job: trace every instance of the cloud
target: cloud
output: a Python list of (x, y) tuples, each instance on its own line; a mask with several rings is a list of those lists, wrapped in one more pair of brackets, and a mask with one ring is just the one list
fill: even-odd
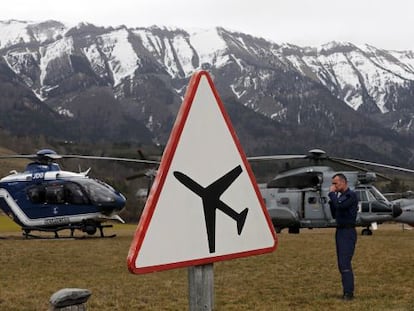
[(119, 0), (115, 1), (79, 0), (64, 1), (48, 0), (14, 0), (3, 3), (0, 12), (0, 20), (15, 19), (41, 21), (51, 19), (72, 23), (90, 22), (100, 26), (114, 26), (125, 25), (129, 27), (147, 27), (153, 25), (165, 26), (210, 28), (220, 26), (272, 40), (278, 43), (287, 42), (300, 45), (318, 45), (331, 41), (348, 41), (358, 44), (368, 43), (380, 48), (391, 49), (414, 49), (414, 29), (411, 15), (414, 10), (414, 2), (403, 0), (363, 0), (350, 0), (346, 1), (332, 0), (257, 0), (253, 1), (227, 0), (211, 0), (202, 2), (189, 0)]

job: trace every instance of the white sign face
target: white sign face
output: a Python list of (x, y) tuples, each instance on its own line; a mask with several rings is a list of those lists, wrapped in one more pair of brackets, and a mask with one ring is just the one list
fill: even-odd
[(275, 250), (277, 245), (276, 235), (261, 196), (253, 174), (210, 77), (206, 72), (200, 71), (193, 76), (162, 159), (160, 166), (128, 255), (128, 267), (132, 273), (144, 273), (213, 262), (269, 252)]

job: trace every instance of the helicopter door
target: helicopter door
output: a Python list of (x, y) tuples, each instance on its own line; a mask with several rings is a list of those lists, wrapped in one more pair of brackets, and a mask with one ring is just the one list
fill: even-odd
[(316, 219), (314, 220), (326, 219), (326, 215), (323, 206), (319, 192), (309, 190), (311, 191), (305, 191), (304, 194), (304, 213), (305, 219), (311, 219), (309, 220)]

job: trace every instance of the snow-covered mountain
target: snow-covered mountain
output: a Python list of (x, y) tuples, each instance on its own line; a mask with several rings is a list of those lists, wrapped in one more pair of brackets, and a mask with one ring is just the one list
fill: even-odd
[(321, 83), (335, 96), (342, 100), (355, 110), (369, 114), (386, 115), (393, 112), (404, 112), (410, 117), (404, 116), (405, 124), (401, 118), (387, 125), (399, 131), (413, 131), (413, 109), (414, 55), (413, 51), (385, 51), (369, 45), (358, 46), (348, 43), (331, 42), (318, 48), (302, 48), (288, 45), (282, 48), (282, 53), (299, 71)]
[[(241, 136), (248, 140), (252, 151), (280, 151), (287, 146), (286, 135), (303, 136), (289, 145), (290, 150), (318, 146), (327, 145), (327, 149), (341, 138), (346, 137), (339, 151), (356, 153), (354, 145), (363, 146), (361, 154), (381, 152), (386, 155), (393, 149), (403, 159), (410, 160), (413, 146), (409, 138), (414, 132), (414, 53), (410, 51), (386, 51), (370, 46), (356, 46), (350, 43), (333, 42), (317, 48), (302, 47), (286, 44), (282, 45), (249, 35), (220, 28), (206, 29), (174, 29), (162, 27), (140, 28), (105, 28), (87, 24), (68, 26), (56, 21), (37, 23), (10, 20), (0, 23), (0, 81), (14, 81), (13, 86), (29, 90), (34, 97), (26, 96), (33, 107), (42, 107), (54, 110), (56, 122), (66, 124), (67, 128), (79, 135), (110, 139), (139, 140), (145, 138), (165, 143), (190, 77), (197, 70), (208, 70), (213, 76), (221, 97), (234, 113), (239, 117), (235, 122)], [(267, 131), (263, 133), (259, 125), (246, 129), (247, 118), (257, 118)], [(102, 123), (107, 127), (108, 137), (102, 136)], [(140, 127), (140, 133), (131, 133), (131, 126)], [(275, 140), (281, 146), (275, 147)], [(330, 147), (338, 152), (338, 147)], [(281, 138), (275, 138), (281, 132)]]

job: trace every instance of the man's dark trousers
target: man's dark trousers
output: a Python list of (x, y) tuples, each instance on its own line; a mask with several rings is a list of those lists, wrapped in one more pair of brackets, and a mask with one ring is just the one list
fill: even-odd
[(353, 294), (354, 290), (354, 278), (351, 261), (354, 254), (357, 237), (356, 229), (352, 227), (348, 228), (337, 228), (335, 237), (336, 241), (337, 255), (338, 267), (341, 274), (344, 294)]

